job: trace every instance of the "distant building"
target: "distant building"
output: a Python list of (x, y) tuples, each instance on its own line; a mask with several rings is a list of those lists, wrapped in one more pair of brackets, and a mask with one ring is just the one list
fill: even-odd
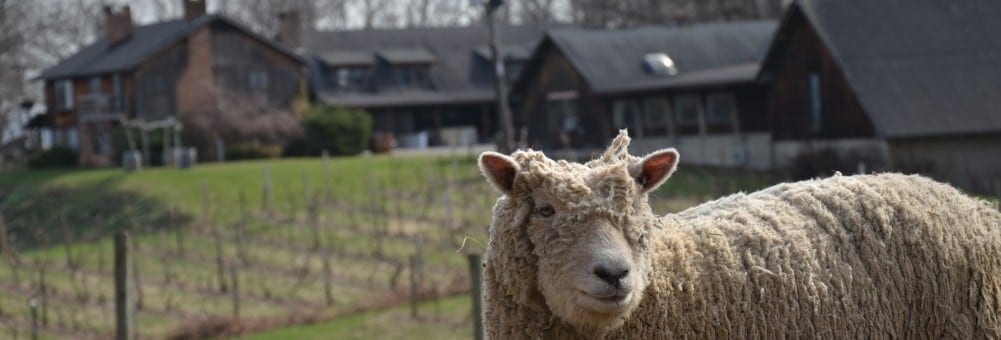
[[(266, 99), (271, 104), (287, 107), (299, 91), (304, 78), (302, 61), (291, 51), (225, 17), (205, 14), (205, 1), (183, 0), (184, 19), (134, 27), (128, 5), (116, 12), (105, 6), (106, 19), (104, 36), (42, 73), (39, 78), (45, 81), (45, 101), (49, 113), (36, 120), (53, 129), (55, 144), (69, 146), (79, 151), (81, 164), (92, 166), (108, 166), (117, 160), (112, 145), (113, 130), (121, 118), (151, 121), (186, 114), (206, 114), (218, 103), (220, 94), (230, 92)], [(215, 152), (211, 147), (202, 154)]]
[(633, 150), (642, 152), (669, 146), (678, 147), (686, 164), (741, 166), (763, 169), (771, 167), (765, 88), (754, 81), (762, 59), (776, 27), (775, 21), (700, 24), (685, 26), (661, 26), (616, 30), (559, 29), (550, 31), (535, 50), (512, 91), (512, 98), (521, 104), (515, 115), (515, 125), (528, 134), (520, 137), (528, 146), (548, 150), (571, 149), (601, 149), (619, 129), (626, 128), (634, 139)]
[[(315, 100), (324, 104), (364, 109), (373, 115), (375, 132), (393, 134), (401, 147), (416, 147), (454, 143), (493, 142), (498, 127), (492, 78), (491, 54), (488, 45), (488, 30), (480, 25), (467, 27), (376, 29), (345, 31), (306, 31), (301, 34), (301, 46), (295, 46), (311, 57), (310, 87)], [(513, 80), (548, 25), (501, 26), (498, 31), (502, 43), (508, 81)], [(288, 36), (285, 40), (295, 42), (300, 41), (300, 34), (278, 34)], [(291, 28), (301, 26), (290, 22), (282, 26)]]
[(771, 84), (769, 129), (774, 132), (776, 162), (788, 164), (798, 155), (833, 148), (843, 159), (869, 163), (868, 169), (888, 169), (929, 174), (968, 190), (993, 193), (1001, 185), (1001, 44), (1001, 1), (975, 0), (948, 2), (933, 0), (802, 0), (792, 4), (785, 15), (763, 66), (760, 79)]

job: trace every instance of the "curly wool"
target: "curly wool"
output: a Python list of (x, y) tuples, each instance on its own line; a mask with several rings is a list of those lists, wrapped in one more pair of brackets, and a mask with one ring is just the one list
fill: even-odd
[[(752, 194), (737, 194), (663, 217), (653, 216), (644, 196), (637, 200), (615, 195), (617, 186), (632, 179), (626, 170), (637, 158), (615, 151), (614, 146), (599, 159), (585, 165), (550, 160), (538, 151), (519, 151), (512, 155), (520, 166), (513, 192), (497, 201), (485, 269), (485, 328), (490, 338), (643, 338), (966, 338), (1001, 337), (1001, 214), (984, 201), (968, 197), (952, 187), (916, 175), (884, 174), (829, 178), (777, 185)], [(628, 233), (649, 234), (648, 250), (653, 269), (642, 302), (621, 327), (606, 333), (582, 333), (555, 317), (547, 308), (536, 281), (538, 257), (523, 227), (532, 207), (525, 201), (533, 189), (543, 187), (592, 198), (583, 204), (608, 204), (608, 211), (630, 222)], [(588, 195), (591, 187), (575, 184), (583, 172), (606, 171), (611, 195)]]

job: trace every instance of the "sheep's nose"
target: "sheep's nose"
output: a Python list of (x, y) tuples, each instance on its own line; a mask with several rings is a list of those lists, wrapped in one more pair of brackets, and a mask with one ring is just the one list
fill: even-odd
[(623, 265), (617, 266), (603, 266), (599, 265), (594, 268), (593, 273), (603, 281), (617, 288), (621, 285), (621, 280), (629, 274), (629, 268)]

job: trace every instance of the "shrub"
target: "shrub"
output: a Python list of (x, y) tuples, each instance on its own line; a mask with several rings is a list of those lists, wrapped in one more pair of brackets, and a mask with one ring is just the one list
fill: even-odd
[(28, 165), (31, 168), (42, 168), (65, 167), (72, 167), (77, 165), (78, 155), (76, 151), (70, 148), (62, 146), (55, 146), (36, 155), (29, 160)]
[[(362, 110), (327, 106), (314, 106), (307, 113), (302, 122), (305, 134), (303, 140), (299, 143), (290, 144), (291, 149), (300, 148), (304, 155), (319, 155), (323, 150), (327, 150), (331, 155), (353, 155), (359, 153), (367, 148), (371, 137), (372, 125), (372, 120), (368, 113)], [(295, 154), (297, 150), (288, 150), (287, 154)]]

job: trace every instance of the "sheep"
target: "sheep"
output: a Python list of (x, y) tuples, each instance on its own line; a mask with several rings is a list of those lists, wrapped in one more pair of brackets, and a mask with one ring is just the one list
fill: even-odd
[(604, 154), (586, 164), (551, 160), (539, 151), (516, 151), (510, 156), (487, 151), (478, 158), (481, 172), (503, 196), (495, 204), (484, 261), (484, 315), (486, 335), (492, 339), (553, 338), (906, 338), (1001, 338), (1001, 215), (986, 202), (965, 195), (954, 188), (917, 175), (887, 174), (841, 176), (780, 184), (749, 194), (738, 193), (667, 216), (654, 216), (646, 196), (672, 176), (680, 157), (674, 149), (661, 150), (640, 158), (627, 154), (629, 137), (623, 130)]

